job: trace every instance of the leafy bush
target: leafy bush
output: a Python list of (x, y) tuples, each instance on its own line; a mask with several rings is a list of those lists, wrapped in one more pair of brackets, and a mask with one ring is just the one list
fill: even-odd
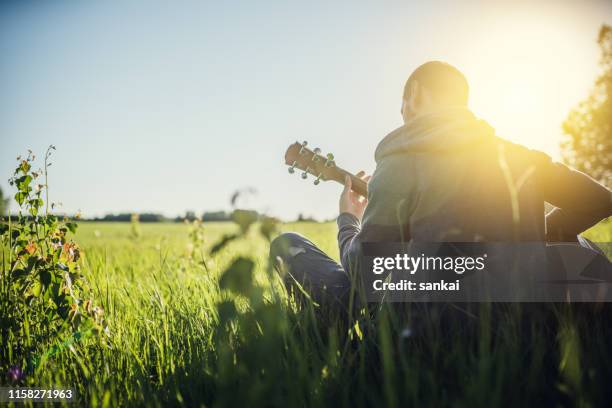
[(82, 249), (68, 235), (76, 231), (78, 224), (67, 219), (60, 219), (49, 211), (48, 192), (48, 169), (51, 165), (50, 158), (55, 146), (50, 146), (44, 157), (44, 170), (33, 171), (34, 154), (30, 151), (26, 158), (18, 157), (18, 165), (9, 183), (17, 189), (14, 198), (19, 207), (18, 219), (14, 223), (10, 217), (0, 223), (0, 234), (3, 251), (2, 266), (0, 278), (0, 343), (9, 346), (0, 348), (0, 370), (4, 372), (10, 367), (26, 367), (30, 371), (38, 362), (36, 355), (44, 346), (52, 344), (65, 333), (96, 334), (107, 330), (102, 309), (94, 305), (92, 293), (81, 272)]

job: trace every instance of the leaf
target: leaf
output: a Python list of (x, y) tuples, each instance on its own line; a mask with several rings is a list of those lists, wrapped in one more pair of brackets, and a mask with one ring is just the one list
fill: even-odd
[(221, 250), (230, 242), (238, 238), (238, 235), (234, 234), (228, 234), (224, 236), (223, 236), (221, 240), (212, 247), (210, 251), (210, 255), (213, 255)]
[(266, 217), (268, 216), (262, 218), (260, 229), (261, 234), (269, 241), (271, 240), (271, 236), (276, 232), (277, 228), (278, 220), (272, 217)]
[(14, 197), (19, 206), (22, 206), (27, 197), (27, 194), (21, 192), (17, 192)]
[(65, 225), (71, 233), (75, 234), (78, 226), (78, 224), (74, 222), (67, 222)]
[(256, 211), (248, 210), (244, 210), (238, 209), (233, 211), (232, 216), (232, 220), (237, 224), (238, 224), (243, 234), (247, 232), (251, 225), (257, 221), (258, 215)]
[(18, 279), (20, 278), (28, 275), (28, 271), (27, 271), (24, 269), (15, 269), (12, 273), (12, 275), (14, 279)]
[(238, 257), (229, 268), (224, 271), (220, 279), (219, 284), (220, 288), (229, 290), (238, 294), (248, 295), (252, 287), (252, 278), (254, 266), (254, 262), (252, 260), (242, 257)]
[(357, 320), (355, 323), (354, 327), (353, 327), (355, 332), (359, 339), (359, 340), (363, 340), (363, 334), (359, 325), (359, 321)]
[(39, 278), (42, 285), (47, 286), (51, 283), (51, 274), (49, 271), (45, 270), (44, 270), (39, 273)]
[(47, 215), (45, 221), (48, 226), (51, 226), (57, 222), (57, 217), (54, 215)]
[(39, 297), (41, 293), (42, 286), (41, 286), (40, 282), (36, 281), (35, 281), (31, 287), (30, 290), (33, 296), (35, 297)]
[(230, 320), (232, 320), (236, 318), (238, 314), (235, 304), (232, 300), (227, 300), (217, 304), (217, 310), (219, 318), (220, 323), (223, 324)]
[(27, 189), (29, 185), (33, 178), (29, 175), (25, 175), (21, 177), (20, 177), (15, 180), (18, 190), (22, 191), (27, 190)]

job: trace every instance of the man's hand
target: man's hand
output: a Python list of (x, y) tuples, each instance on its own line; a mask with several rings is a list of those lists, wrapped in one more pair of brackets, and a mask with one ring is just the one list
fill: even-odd
[[(343, 190), (339, 202), (339, 208), (340, 214), (345, 213), (349, 213), (353, 215), (361, 221), (368, 202), (366, 198), (362, 197), (351, 190), (352, 184), (350, 176), (346, 176)], [(355, 175), (368, 183), (367, 182), (370, 180), (371, 176), (365, 176), (365, 171), (361, 171)]]

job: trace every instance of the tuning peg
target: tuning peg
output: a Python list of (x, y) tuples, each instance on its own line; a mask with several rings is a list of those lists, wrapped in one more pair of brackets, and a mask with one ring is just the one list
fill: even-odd
[(328, 160), (332, 160), (334, 159), (334, 155), (331, 153), (329, 153), (326, 155)]
[(305, 170), (301, 175), (302, 179), (307, 179), (308, 173), (311, 169), (308, 167), (307, 166)]
[(319, 173), (319, 174), (315, 180), (314, 181), (314, 185), (318, 185), (319, 184), (322, 177), (322, 173)]
[(300, 151), (299, 149), (299, 154), (301, 155), (306, 153), (306, 147), (308, 143), (306, 142), (308, 141), (304, 141), (301, 146)]
[(317, 147), (313, 150), (314, 154), (313, 153), (312, 161), (316, 162), (318, 161), (320, 157), (321, 149)]
[(289, 166), (288, 172), (291, 174), (295, 173), (295, 166), (297, 165), (297, 161), (294, 161), (292, 165), (291, 166), (290, 168)]
[(325, 163), (325, 167), (333, 167), (335, 164), (333, 160), (334, 160), (334, 155), (330, 153), (327, 154), (327, 159)]

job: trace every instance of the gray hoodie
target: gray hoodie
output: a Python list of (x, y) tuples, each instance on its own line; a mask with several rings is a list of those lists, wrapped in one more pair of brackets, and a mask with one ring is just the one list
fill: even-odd
[[(368, 187), (368, 204), (361, 224), (354, 216), (343, 212), (338, 218), (338, 238), (342, 264), (347, 271), (357, 260), (362, 242), (407, 242), (411, 240), (424, 242), (525, 241), (543, 241), (547, 239), (576, 240), (576, 235), (612, 214), (612, 192), (586, 175), (551, 160), (549, 156), (506, 141), (496, 136), (493, 128), (483, 120), (478, 120), (467, 108), (454, 108), (422, 116), (388, 134), (378, 145), (375, 155), (377, 166)], [(556, 209), (545, 218), (544, 202), (552, 204)]]

